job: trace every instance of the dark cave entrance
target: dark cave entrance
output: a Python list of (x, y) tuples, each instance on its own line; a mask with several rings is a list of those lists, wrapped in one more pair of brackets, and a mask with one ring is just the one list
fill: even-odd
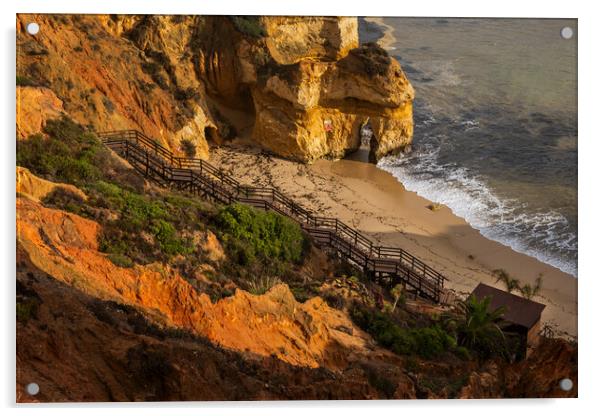
[(218, 144), (219, 145), (222, 141), (217, 129), (215, 127), (211, 126), (207, 125), (209, 126), (205, 126), (204, 131), (205, 138), (208, 143)]
[(358, 161), (368, 163), (376, 163), (373, 150), (376, 148), (376, 139), (371, 126), (370, 119), (367, 119), (367, 121), (359, 127), (359, 133), (360, 141), (358, 149), (350, 154), (346, 159)]

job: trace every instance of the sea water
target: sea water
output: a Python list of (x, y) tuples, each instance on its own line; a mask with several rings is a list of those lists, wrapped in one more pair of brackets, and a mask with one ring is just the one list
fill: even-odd
[[(426, 198), (446, 205), (486, 236), (576, 276), (577, 268), (577, 25), (576, 20), (528, 19), (383, 18), (383, 22), (391, 28), (394, 42), (386, 49), (400, 63), (415, 89), (413, 153), (388, 157), (378, 163), (379, 167), (393, 174), (406, 188)], [(383, 27), (360, 19), (360, 41), (365, 42), (378, 40), (383, 35)], [(572, 39), (562, 39), (560, 31), (570, 25), (575, 35)]]

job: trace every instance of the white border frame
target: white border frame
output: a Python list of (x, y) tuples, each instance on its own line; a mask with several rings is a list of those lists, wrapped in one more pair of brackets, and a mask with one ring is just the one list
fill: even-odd
[(60, 0), (46, 1), (22, 0), (13, 5), (2, 3), (4, 63), (1, 67), (4, 96), (0, 103), (0, 112), (5, 130), (2, 170), (1, 195), (9, 195), (8, 201), (2, 206), (5, 231), (1, 253), (5, 270), (3, 282), (3, 333), (0, 390), (2, 404), (15, 410), (15, 370), (14, 248), (14, 226), (15, 222), (14, 197), (15, 54), (15, 13), (103, 13), (305, 15), (491, 17), (578, 18), (579, 63), (578, 68), (579, 94), (579, 319), (579, 359), (579, 400), (483, 400), (459, 401), (299, 402), (189, 403), (66, 405), (18, 406), (25, 413), (41, 411), (47, 414), (86, 413), (104, 415), (108, 412), (122, 414), (143, 412), (149, 415), (164, 415), (167, 409), (189, 414), (214, 413), (238, 414), (244, 409), (245, 414), (300, 414), (343, 412), (347, 415), (360, 415), (372, 408), (385, 414), (404, 412), (419, 412), (423, 414), (471, 414), (506, 415), (510, 412), (544, 412), (548, 415), (587, 414), (600, 400), (600, 351), (595, 350), (600, 344), (599, 298), (602, 291), (600, 282), (602, 278), (596, 267), (600, 234), (599, 208), (601, 203), (598, 165), (602, 149), (600, 144), (599, 109), (601, 61), (599, 42), (602, 38), (600, 18), (593, 1), (564, 1), (552, 0), (537, 2), (510, 0), (495, 2), (461, 0), (404, 2), (380, 0), (306, 0), (299, 2), (264, 0), (255, 2), (239, 0), (199, 1), (165, 1), (152, 3), (147, 0), (99, 0), (95, 2)]

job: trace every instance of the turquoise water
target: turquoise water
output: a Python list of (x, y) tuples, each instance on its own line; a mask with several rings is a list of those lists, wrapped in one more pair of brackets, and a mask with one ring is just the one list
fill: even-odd
[[(416, 91), (414, 150), (411, 154), (386, 158), (379, 162), (379, 167), (392, 173), (409, 189), (431, 200), (446, 204), (484, 235), (577, 276), (577, 37), (567, 41), (560, 36), (560, 29), (568, 25), (577, 33), (576, 20), (413, 18), (385, 18), (383, 22), (392, 27), (395, 40), (388, 52), (400, 62)], [(362, 42), (372, 41), (382, 36), (382, 29), (360, 19), (360, 37)]]

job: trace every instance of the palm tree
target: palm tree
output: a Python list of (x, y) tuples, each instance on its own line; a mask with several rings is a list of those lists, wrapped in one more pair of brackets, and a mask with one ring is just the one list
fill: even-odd
[(401, 298), (401, 305), (405, 304), (405, 296), (404, 292), (403, 287), (400, 283), (391, 289), (391, 295), (395, 298), (394, 302), (392, 306), (392, 311), (393, 313), (397, 305)]
[(531, 299), (541, 291), (542, 285), (542, 274), (540, 274), (537, 278), (534, 287), (527, 283), (520, 288), (520, 291), (523, 297), (530, 300)]
[(492, 272), (497, 276), (496, 283), (501, 281), (505, 284), (507, 292), (512, 293), (510, 292), (517, 291), (521, 291), (520, 283), (518, 279), (512, 278), (506, 270), (502, 269), (497, 269)]
[(457, 315), (451, 319), (456, 332), (458, 345), (468, 348), (475, 351), (484, 358), (496, 354), (504, 355), (506, 351), (506, 341), (504, 333), (502, 329), (503, 325), (503, 315), (505, 311), (505, 307), (499, 307), (490, 312), (491, 297), (486, 297), (480, 301), (472, 294), (466, 299), (457, 303)]

